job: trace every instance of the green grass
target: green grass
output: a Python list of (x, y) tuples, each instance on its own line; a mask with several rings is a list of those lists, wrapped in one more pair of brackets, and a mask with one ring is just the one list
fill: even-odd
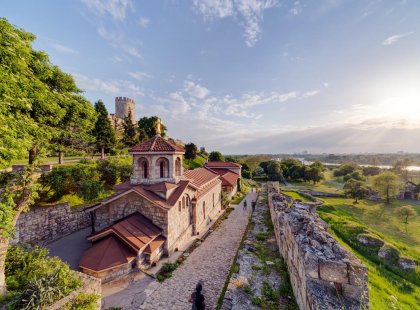
[(196, 158), (194, 160), (190, 160), (190, 161), (184, 158), (183, 161), (183, 165), (185, 169), (194, 169), (203, 166), (206, 161), (206, 158), (201, 155), (198, 154)]
[[(420, 215), (411, 219), (406, 231), (401, 219), (395, 215), (395, 209), (407, 203), (402, 201), (394, 201), (389, 205), (381, 202), (363, 201), (353, 206), (352, 199), (338, 198), (325, 198), (327, 205), (318, 209), (320, 216), (331, 225), (330, 230), (336, 236), (337, 240), (351, 251), (369, 268), (369, 288), (371, 309), (420, 309), (420, 294), (420, 267), (418, 266), (415, 272), (401, 270), (391, 263), (383, 262), (377, 255), (379, 247), (366, 247), (358, 243), (356, 238), (359, 233), (368, 233), (377, 235), (388, 244), (396, 248), (402, 256), (410, 257), (420, 263), (420, 237), (418, 233), (420, 228)], [(413, 205), (418, 214), (420, 213), (420, 205)]]
[(281, 192), (284, 193), (284, 194), (289, 196), (293, 198), (294, 200), (299, 199), (304, 202), (311, 202), (311, 200), (310, 200), (304, 196), (298, 193), (297, 192), (284, 190), (284, 191)]
[(232, 197), (231, 204), (236, 205), (237, 205), (244, 199), (245, 195), (244, 193), (238, 192), (233, 196), (235, 197)]

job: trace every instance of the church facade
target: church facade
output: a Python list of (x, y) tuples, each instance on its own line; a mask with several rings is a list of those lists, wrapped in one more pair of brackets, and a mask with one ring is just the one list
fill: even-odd
[(129, 150), (133, 158), (133, 169), (130, 181), (119, 185), (115, 187), (116, 193), (107, 199), (89, 209), (91, 213), (94, 232), (88, 238), (92, 243), (92, 247), (85, 252), (79, 265), (83, 272), (102, 278), (104, 282), (127, 272), (135, 267), (146, 268), (160, 259), (162, 255), (169, 255), (175, 251), (183, 249), (189, 242), (206, 232), (210, 225), (221, 215), (221, 202), (222, 182), (218, 173), (204, 167), (184, 171), (182, 164), (184, 149), (157, 135), (153, 138)]

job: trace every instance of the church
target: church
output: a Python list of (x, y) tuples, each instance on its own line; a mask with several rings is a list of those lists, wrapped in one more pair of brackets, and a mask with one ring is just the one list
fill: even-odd
[(91, 247), (85, 251), (78, 266), (84, 272), (100, 278), (104, 281), (108, 281), (118, 276), (129, 273), (133, 268), (148, 268), (160, 259), (164, 254), (169, 255), (178, 249), (182, 249), (191, 241), (206, 232), (214, 221), (221, 215), (221, 203), (222, 181), (218, 173), (205, 167), (184, 171), (182, 164), (184, 149), (163, 138), (159, 134), (151, 139), (131, 148), (129, 152), (133, 159), (133, 169), (130, 181), (115, 186), (116, 193), (104, 201), (89, 208), (91, 215), (93, 231), (88, 238), (92, 243)]

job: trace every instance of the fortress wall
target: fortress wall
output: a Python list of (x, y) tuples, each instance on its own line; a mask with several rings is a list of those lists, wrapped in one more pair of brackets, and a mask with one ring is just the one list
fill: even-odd
[(315, 206), (296, 202), (289, 207), (288, 196), (281, 194), (278, 182), (268, 182), (268, 199), (271, 216), (274, 226), (277, 242), (281, 253), (287, 265), (293, 290), (300, 309), (308, 310), (327, 309), (361, 309), (368, 308), (368, 287), (367, 268), (351, 253), (339, 244), (327, 230), (328, 224), (321, 220), (315, 210)]

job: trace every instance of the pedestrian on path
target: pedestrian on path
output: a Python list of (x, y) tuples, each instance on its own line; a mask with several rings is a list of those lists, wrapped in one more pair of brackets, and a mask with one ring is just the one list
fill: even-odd
[(256, 211), (255, 210), (256, 205), (256, 201), (252, 201), (252, 212)]
[(243, 210), (246, 210), (247, 208), (247, 201), (245, 197), (243, 205)]
[(205, 310), (205, 303), (204, 301), (205, 299), (203, 294), (201, 294), (202, 290), (202, 284), (199, 282), (196, 286), (196, 287), (195, 291), (191, 294), (189, 301), (191, 304), (192, 302), (192, 310)]

